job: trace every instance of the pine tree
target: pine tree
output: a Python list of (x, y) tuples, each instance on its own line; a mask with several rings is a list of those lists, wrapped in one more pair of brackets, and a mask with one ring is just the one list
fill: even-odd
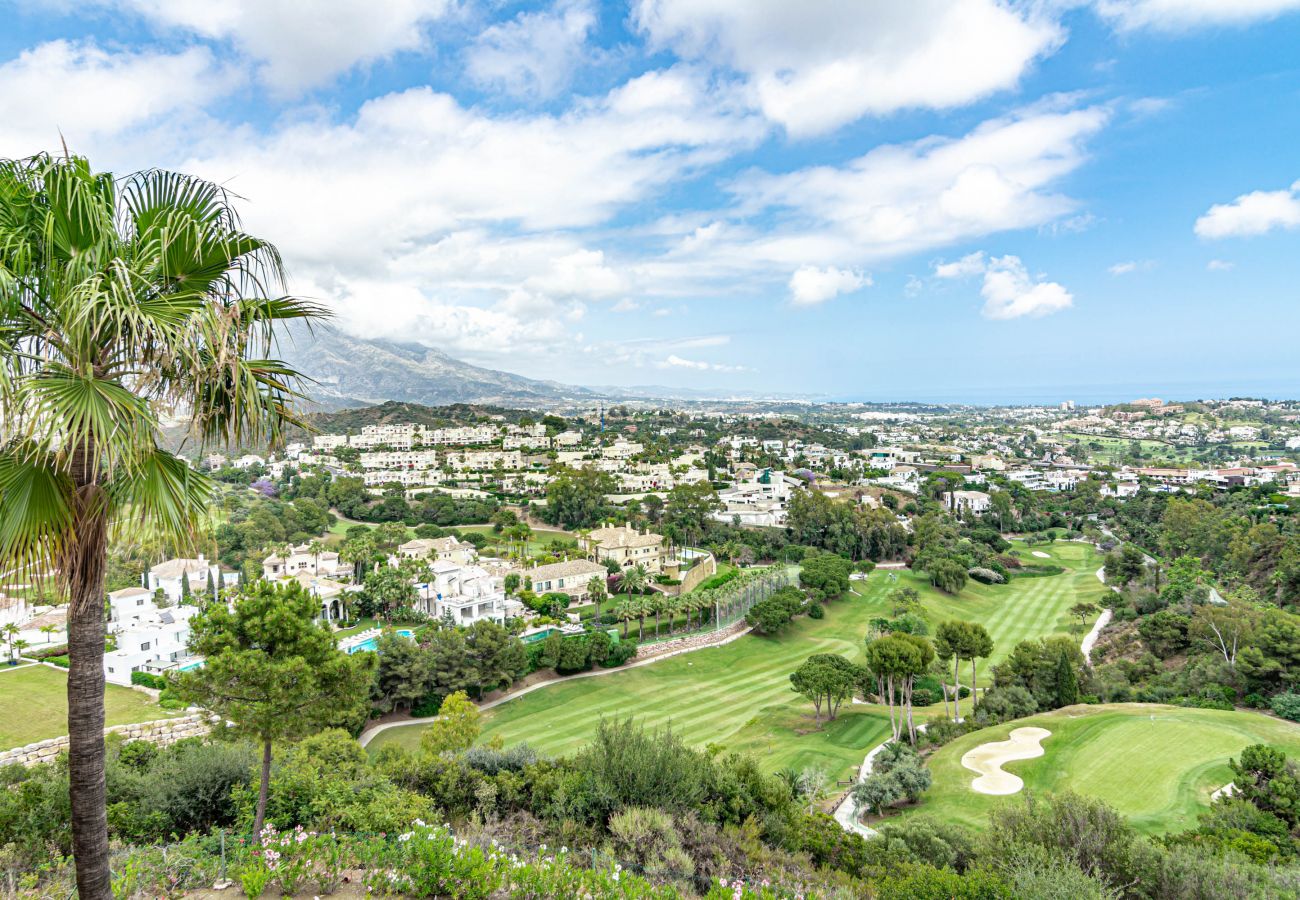
[(1058, 708), (1079, 703), (1079, 692), (1077, 676), (1072, 663), (1066, 653), (1059, 655), (1056, 676), (1056, 697)]

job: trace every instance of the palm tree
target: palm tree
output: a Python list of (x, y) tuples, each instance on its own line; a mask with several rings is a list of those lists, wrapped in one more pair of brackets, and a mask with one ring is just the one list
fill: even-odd
[(23, 639), (16, 639), (12, 645), (15, 651), (15, 661), (21, 661), (23, 650), (30, 646), (29, 642)]
[(0, 160), (0, 421), (5, 422), (0, 444), (0, 569), (56, 573), (68, 600), (68, 732), (72, 839), (78, 894), (83, 900), (110, 898), (104, 747), (105, 558), (109, 532), (153, 529), (182, 546), (192, 544), (212, 492), (209, 480), (159, 445), (161, 412), (183, 413), (188, 417), (195, 445), (279, 443), (298, 393), (298, 373), (271, 357), (278, 323), (320, 315), (318, 307), (272, 293), (283, 279), (279, 255), (272, 245), (242, 232), (229, 195), (216, 184), (154, 169), (120, 179), (94, 172), (85, 158), (38, 156), (20, 161)]
[(52, 635), (58, 631), (58, 626), (50, 624), (40, 626), (39, 630), (46, 635), (46, 643), (50, 643), (52, 640)]
[(319, 562), (321, 553), (325, 551), (325, 545), (320, 539), (313, 539), (308, 546), (308, 552), (312, 553), (314, 558), (314, 570), (313, 574), (319, 575)]
[(657, 641), (660, 636), (660, 630), (661, 616), (665, 611), (670, 614), (669, 626), (671, 635), (672, 628), (671, 607), (667, 597), (663, 594), (657, 593), (648, 600), (649, 609), (653, 612), (655, 620), (655, 638)]
[(616, 609), (617, 615), (619, 619), (623, 624), (623, 638), (627, 638), (629, 625), (630, 621), (636, 617), (635, 612), (631, 598), (623, 600), (619, 603)]
[(599, 576), (594, 576), (587, 582), (587, 591), (594, 604), (593, 620), (599, 625), (600, 620), (600, 605), (606, 595), (606, 582), (604, 578)]
[(20, 631), (19, 627), (13, 623), (8, 623), (2, 628), (5, 639), (8, 644), (8, 655), (11, 662), (13, 661), (14, 651), (13, 653), (14, 644)]

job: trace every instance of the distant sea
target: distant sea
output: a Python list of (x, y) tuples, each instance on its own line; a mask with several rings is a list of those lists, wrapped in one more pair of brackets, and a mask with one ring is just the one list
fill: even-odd
[(837, 402), (887, 403), (912, 401), (936, 404), (958, 404), (986, 406), (1027, 405), (1057, 405), (1070, 399), (1080, 406), (1118, 403), (1143, 398), (1157, 397), (1169, 401), (1205, 400), (1244, 397), (1278, 400), (1300, 399), (1300, 374), (1294, 379), (1244, 379), (1225, 378), (1221, 380), (1056, 384), (1036, 384), (987, 386), (960, 384), (944, 387), (882, 389), (879, 393), (867, 391), (836, 397)]

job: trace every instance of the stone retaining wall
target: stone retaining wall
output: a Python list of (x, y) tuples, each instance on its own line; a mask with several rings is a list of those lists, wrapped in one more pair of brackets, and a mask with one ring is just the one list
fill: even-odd
[(714, 631), (699, 633), (659, 643), (638, 646), (636, 660), (642, 660), (725, 642), (730, 638), (750, 628), (743, 619), (727, 627)]
[[(186, 738), (207, 735), (210, 731), (215, 717), (209, 714), (199, 713), (180, 717), (116, 726), (105, 729), (105, 735), (120, 734), (128, 741), (142, 740), (162, 746), (166, 746)], [(0, 766), (18, 763), (29, 766), (53, 761), (59, 754), (67, 751), (69, 743), (67, 736), (61, 736), (5, 751), (0, 752)]]
[(686, 593), (696, 588), (700, 583), (717, 573), (716, 561), (712, 554), (708, 554), (705, 558), (700, 560), (684, 575), (678, 593)]

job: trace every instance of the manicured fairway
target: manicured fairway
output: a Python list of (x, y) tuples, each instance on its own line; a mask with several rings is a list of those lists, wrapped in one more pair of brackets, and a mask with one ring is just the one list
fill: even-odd
[[(1009, 585), (984, 585), (971, 580), (959, 595), (950, 596), (930, 586), (924, 574), (899, 572), (898, 586), (912, 586), (921, 593), (923, 614), (933, 630), (940, 622), (950, 619), (962, 619), (983, 624), (994, 641), (995, 649), (991, 659), (980, 660), (977, 669), (982, 684), (988, 678), (990, 666), (1006, 658), (1017, 643), (1023, 640), (1058, 634), (1082, 637), (1093, 622), (1084, 624), (1067, 613), (1078, 602), (1093, 602), (1103, 607), (1109, 595), (1108, 589), (1095, 577), (1104, 560), (1092, 544), (1071, 542), (1027, 546), (1017, 540), (1013, 545), (1026, 564), (1057, 564), (1068, 570), (1060, 575), (1013, 578)], [(888, 593), (876, 594), (876, 616), (889, 616)], [(1049, 554), (1049, 559), (1032, 557), (1033, 549)], [(970, 677), (967, 664), (962, 671), (963, 684)], [(872, 579), (888, 576), (874, 573)]]
[[(66, 675), (64, 671), (41, 665), (12, 670), (0, 667), (0, 749), (7, 749), (67, 734)], [(106, 725), (116, 725), (148, 721), (178, 714), (161, 708), (146, 695), (128, 688), (109, 684), (106, 690)]]
[[(508, 743), (525, 741), (546, 753), (568, 753), (585, 744), (602, 716), (633, 716), (650, 727), (671, 724), (691, 743), (701, 746), (710, 742), (756, 754), (770, 768), (820, 766), (833, 776), (845, 777), (860, 764), (865, 752), (884, 738), (888, 725), (882, 709), (859, 704), (844, 707), (838, 720), (819, 730), (812, 723), (811, 706), (790, 691), (788, 676), (808, 655), (820, 652), (838, 653), (858, 663), (863, 659), (863, 639), (871, 618), (888, 613), (887, 594), (897, 586), (912, 584), (922, 591), (926, 616), (934, 622), (956, 617), (984, 622), (999, 644), (995, 660), (1005, 656), (1017, 640), (1066, 631), (1070, 623), (1064, 611), (1080, 599), (1098, 597), (1104, 589), (1093, 574), (1100, 563), (1089, 545), (1062, 544), (1050, 551), (1061, 564), (1077, 567), (1077, 571), (1044, 578), (1019, 579), (1006, 586), (971, 585), (954, 599), (930, 588), (922, 576), (904, 572), (895, 584), (883, 572), (873, 573), (866, 583), (854, 582), (855, 594), (830, 605), (821, 622), (802, 617), (779, 639), (748, 636), (719, 648), (704, 650), (611, 675), (556, 684), (504, 704), (485, 714), (485, 737), (498, 735)], [(419, 725), (382, 731), (369, 746), (373, 752), (387, 743), (418, 746)]]
[(1300, 754), (1300, 726), (1257, 713), (1191, 709), (1148, 704), (1118, 704), (1098, 706), (1076, 706), (999, 725), (963, 736), (937, 751), (928, 761), (935, 782), (922, 804), (904, 815), (930, 816), (982, 828), (989, 812), (1000, 803), (1017, 802), (1016, 798), (986, 796), (969, 789), (975, 774), (960, 765), (963, 754), (987, 742), (1005, 740), (1013, 728), (1037, 725), (1053, 733), (1041, 742), (1046, 752), (1041, 758), (1007, 763), (1002, 768), (1023, 778), (1027, 790), (1061, 791), (1066, 789), (1101, 799), (1121, 811), (1141, 832), (1156, 833), (1195, 827), (1197, 814), (1208, 808), (1210, 794), (1233, 779), (1226, 762), (1250, 744), (1265, 743), (1281, 747), (1293, 755)]

